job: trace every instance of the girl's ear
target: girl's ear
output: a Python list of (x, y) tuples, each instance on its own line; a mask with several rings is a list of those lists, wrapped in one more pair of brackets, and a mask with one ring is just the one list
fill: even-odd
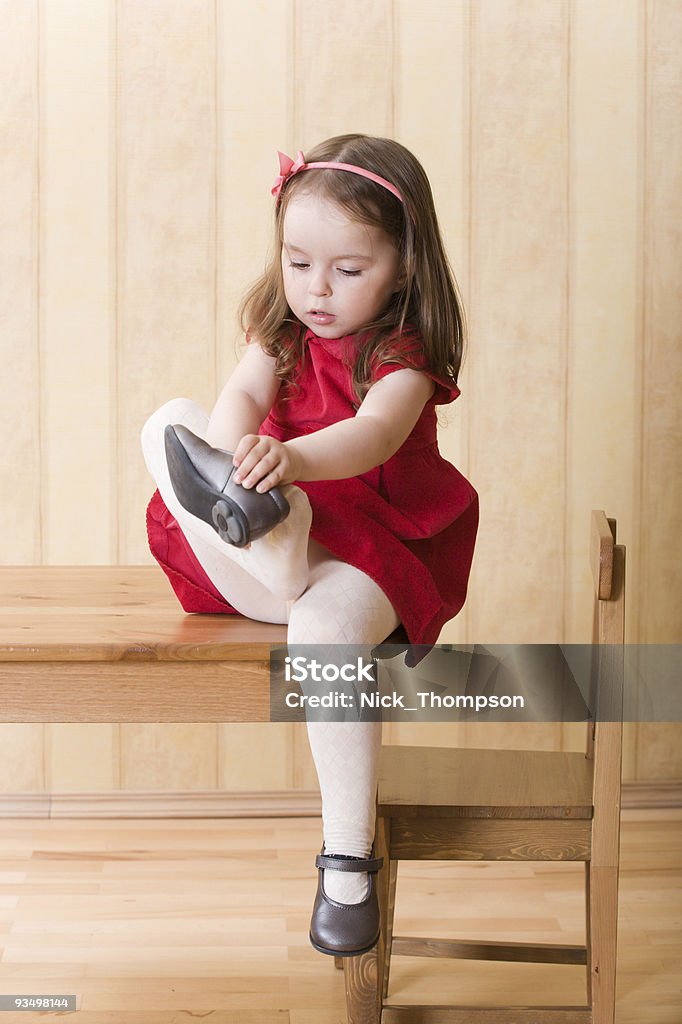
[(405, 271), (402, 271), (397, 278), (394, 290), (394, 294), (395, 294), (403, 290), (406, 284), (407, 280), (407, 275)]
[(404, 287), (408, 284), (408, 272), (404, 266), (403, 262), (396, 279), (395, 280), (395, 287), (393, 290), (393, 295), (397, 292), (401, 292)]

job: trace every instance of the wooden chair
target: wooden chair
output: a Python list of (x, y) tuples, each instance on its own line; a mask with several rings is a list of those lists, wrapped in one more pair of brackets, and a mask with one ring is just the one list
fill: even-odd
[[(388, 746), (382, 749), (378, 793), (375, 854), (386, 861), (377, 879), (383, 929), (379, 944), (369, 954), (337, 961), (345, 970), (348, 1024), (614, 1024), (622, 725), (622, 687), (618, 664), (624, 638), (624, 547), (615, 544), (616, 524), (601, 512), (591, 513), (591, 562), (595, 584), (594, 636), (597, 674), (596, 704), (590, 704), (596, 720), (587, 724), (586, 753), (569, 752)], [(568, 860), (585, 862), (586, 936), (585, 946), (548, 945), (520, 942), (492, 943), (393, 936), (393, 916), (398, 867), (401, 860), (438, 860)], [(387, 1001), (391, 956), (401, 955), (585, 965), (587, 996), (584, 1006), (480, 1007), (394, 1005)]]

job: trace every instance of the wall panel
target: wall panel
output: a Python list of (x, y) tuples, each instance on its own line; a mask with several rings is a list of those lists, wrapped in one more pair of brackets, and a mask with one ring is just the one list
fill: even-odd
[(184, 394), (208, 405), (214, 393), (215, 335), (215, 165), (216, 143), (215, 90), (215, 4), (209, 0), (190, 0), (178, 5), (159, 0), (123, 1), (116, 5), (117, 155), (117, 372), (115, 384), (117, 419), (119, 522), (118, 559), (124, 563), (148, 560), (144, 519), (145, 504), (153, 489), (140, 452), (139, 434), (146, 417), (165, 400)]
[(567, 311), (567, 76), (568, 4), (504, 0), (491, 4), (474, 4), (471, 42), (472, 78), (471, 191), (471, 296), (473, 343), (470, 392), (476, 427), (471, 442), (470, 466), (481, 493), (481, 522), (469, 613), (474, 635), (490, 643), (560, 640), (563, 626), (565, 470), (565, 390)]
[(394, 51), (392, 5), (389, 0), (349, 0), (342, 4), (325, 4), (323, 13), (318, 0), (296, 0), (295, 12), (293, 121), (297, 148), (306, 149), (331, 136), (351, 132), (385, 135), (391, 132), (392, 118), (393, 57)]
[[(567, 532), (566, 555), (566, 642), (586, 642), (591, 636), (591, 610), (585, 598), (591, 585), (591, 574), (584, 554), (589, 538), (590, 509), (601, 508), (618, 519), (618, 539), (628, 547), (628, 580), (633, 593), (638, 556), (634, 543), (634, 475), (630, 468), (635, 464), (637, 437), (637, 385), (639, 330), (637, 279), (639, 267), (638, 120), (642, 70), (638, 41), (638, 5), (636, 0), (609, 0), (598, 5), (580, 1), (573, 6), (571, 20), (569, 201), (570, 205), (569, 276), (569, 360), (567, 370)], [(635, 612), (636, 602), (629, 602), (628, 613)]]
[(643, 564), (639, 640), (650, 643), (679, 641), (682, 618), (682, 588), (680, 582), (679, 534), (682, 503), (682, 388), (680, 270), (682, 263), (682, 144), (680, 98), (682, 94), (682, 5), (650, 0), (646, 3), (645, 38), (646, 81), (645, 85), (643, 302), (644, 347), (641, 356), (642, 417), (641, 421), (639, 546)]
[(229, 790), (244, 791), (295, 789), (292, 770), (293, 726), (287, 723), (251, 723), (239, 724), (229, 723), (219, 726), (219, 743), (218, 768), (219, 786)]
[(113, 229), (112, 176), (115, 154), (112, 143), (111, 35), (110, 0), (50, 0), (41, 4), (42, 27), (41, 238), (41, 300), (43, 464), (43, 496), (45, 512), (43, 561), (53, 564), (111, 563), (115, 557), (116, 492), (115, 487), (113, 396), (115, 290), (110, 279), (113, 268)]
[(0, 376), (0, 429), (6, 441), (3, 447), (0, 512), (0, 564), (38, 564), (42, 558), (43, 510), (40, 407), (41, 384), (39, 278), (40, 270), (40, 105), (39, 22), (37, 6), (20, 0), (2, 0), (0, 7), (0, 155), (0, 224), (3, 232), (0, 248), (0, 357), (4, 369)]
[[(679, 642), (682, 619), (682, 594), (679, 550), (680, 512), (682, 505), (682, 419), (680, 397), (682, 390), (682, 316), (679, 271), (682, 262), (682, 142), (680, 106), (682, 91), (682, 6), (651, 0), (645, 4), (643, 25), (646, 78), (644, 84), (644, 130), (642, 298), (642, 345), (640, 351), (641, 393), (640, 448), (637, 469), (639, 522), (638, 627), (635, 638), (644, 643)], [(642, 724), (639, 730), (637, 750), (637, 775), (641, 778), (679, 778), (682, 774), (681, 724)]]
[(121, 787), (121, 772), (120, 726), (104, 723), (81, 724), (69, 723), (55, 723), (44, 726), (44, 754), (46, 785), (47, 790), (60, 793), (73, 792), (99, 792), (115, 790)]
[(11, 793), (20, 793), (43, 792), (47, 789), (44, 759), (44, 725), (29, 723), (20, 724), (0, 724), (0, 792)]
[(213, 724), (138, 724), (120, 725), (120, 785), (120, 789), (173, 791), (214, 789), (217, 785), (217, 726)]
[(292, 85), (295, 73), (291, 39), (293, 32), (293, 0), (258, 0), (240, 7), (237, 17), (234, 3), (218, 4), (216, 88), (217, 92), (217, 139), (216, 184), (217, 205), (216, 300), (216, 374), (214, 399), (237, 361), (237, 345), (243, 338), (236, 313), (247, 286), (261, 274), (274, 241), (273, 220), (274, 202), (270, 189), (278, 170), (277, 151), (291, 152), (299, 143), (293, 137)]

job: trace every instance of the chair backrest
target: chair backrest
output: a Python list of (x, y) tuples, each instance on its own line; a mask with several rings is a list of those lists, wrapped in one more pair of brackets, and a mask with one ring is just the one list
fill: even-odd
[(590, 557), (595, 589), (593, 632), (595, 675), (594, 723), (588, 730), (587, 756), (594, 759), (593, 788), (594, 821), (600, 824), (593, 831), (592, 861), (595, 866), (617, 868), (620, 813), (620, 785), (622, 749), (623, 677), (625, 610), (625, 548), (616, 543), (616, 520), (607, 519), (603, 511), (592, 511)]
[(603, 511), (594, 510), (591, 519), (590, 559), (595, 590), (593, 643), (622, 644), (624, 641), (624, 585), (625, 551), (624, 547), (616, 544), (616, 519), (608, 519)]
[(594, 587), (592, 643), (595, 649), (594, 665), (595, 671), (594, 686), (590, 704), (597, 722), (622, 720), (622, 673), (622, 666), (625, 620), (625, 550), (623, 546), (616, 544), (616, 520), (607, 519), (603, 511), (592, 511), (591, 523), (590, 558)]

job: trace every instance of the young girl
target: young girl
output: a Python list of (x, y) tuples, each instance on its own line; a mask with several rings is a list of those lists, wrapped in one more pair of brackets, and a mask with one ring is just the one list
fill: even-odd
[[(477, 492), (437, 450), (435, 406), (455, 400), (464, 339), (464, 317), (444, 250), (427, 175), (412, 153), (393, 140), (348, 134), (330, 139), (293, 161), (280, 154), (280, 173), (274, 185), (276, 252), (266, 271), (244, 298), (241, 314), (247, 340), (246, 351), (224, 388), (210, 417), (187, 399), (172, 400), (154, 414), (141, 432), (144, 456), (158, 487), (146, 516), (150, 545), (186, 611), (237, 612), (255, 619), (288, 624), (288, 644), (378, 644), (402, 623), (411, 644), (431, 644), (464, 603), (478, 521)], [(374, 878), (382, 863), (372, 858), (377, 762), (381, 739), (380, 722), (308, 721), (308, 733), (322, 793), (324, 840), (309, 938), (320, 952), (346, 956), (370, 950), (380, 934)]]

